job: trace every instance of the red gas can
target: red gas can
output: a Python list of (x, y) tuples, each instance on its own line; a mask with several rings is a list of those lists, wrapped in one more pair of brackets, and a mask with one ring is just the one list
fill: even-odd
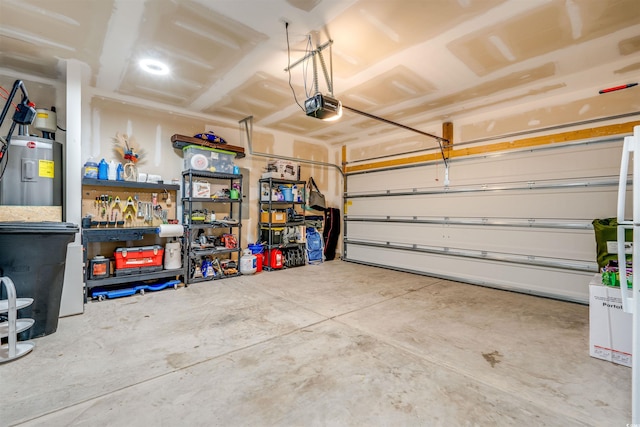
[(255, 254), (256, 258), (256, 272), (260, 272), (262, 271), (263, 261), (264, 254), (262, 253), (258, 253), (260, 254)]
[(281, 250), (277, 249), (271, 249), (267, 251), (265, 261), (266, 261), (265, 266), (274, 269), (281, 269), (283, 266), (283, 255)]

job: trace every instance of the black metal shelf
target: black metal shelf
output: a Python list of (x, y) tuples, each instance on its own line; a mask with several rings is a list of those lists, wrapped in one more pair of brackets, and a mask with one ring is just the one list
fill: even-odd
[(87, 185), (109, 187), (131, 188), (138, 189), (176, 190), (174, 191), (180, 190), (180, 185), (165, 183), (152, 183), (142, 182), (126, 181), (104, 180), (89, 178), (82, 178), (82, 185)]
[(282, 184), (305, 184), (306, 186), (306, 181), (304, 181), (298, 180), (298, 181), (282, 179), (272, 178), (261, 178), (260, 180), (259, 178), (259, 183), (263, 183)]
[(230, 254), (236, 252), (240, 252), (240, 248), (228, 249), (217, 249), (213, 248), (207, 249), (194, 248), (192, 247), (190, 252), (190, 256), (196, 257), (216, 255), (221, 255)]
[(217, 172), (212, 172), (190, 169), (182, 172), (183, 177), (190, 175), (194, 177), (202, 178), (221, 179), (238, 179), (238, 180), (242, 179), (242, 174), (233, 174)]
[(199, 198), (187, 197), (183, 197), (182, 200), (184, 202), (188, 202), (190, 201), (196, 203), (194, 202), (213, 203), (241, 203), (241, 198), (236, 199), (224, 198)]
[(301, 206), (304, 205), (304, 202), (282, 201), (265, 201), (261, 200), (259, 205), (266, 205), (277, 206), (276, 209), (284, 209), (286, 206), (299, 205)]
[(119, 276), (115, 276), (99, 279), (90, 279), (86, 280), (86, 287), (90, 290), (97, 287), (128, 283), (139, 281), (143, 281), (163, 278), (183, 275), (183, 268), (176, 269), (162, 270), (154, 272), (149, 272)]
[(230, 223), (226, 224), (220, 223), (215, 224), (207, 223), (192, 223), (187, 225), (188, 228), (193, 229), (208, 229), (231, 228), (238, 228), (242, 227), (242, 223)]
[(290, 242), (292, 243), (288, 243), (284, 244), (284, 243), (278, 244), (274, 244), (268, 245), (270, 244), (266, 244), (263, 246), (267, 249), (284, 249), (293, 248), (301, 246), (306, 244), (303, 242)]
[[(268, 214), (265, 219), (272, 220), (274, 212), (279, 211), (288, 211), (286, 214), (286, 222), (258, 221), (257, 232), (263, 242), (266, 251), (276, 250), (274, 249), (282, 250), (283, 254), (292, 250), (298, 250), (305, 247), (305, 242), (291, 242), (289, 238), (284, 239), (285, 243), (281, 242), (283, 235), (279, 238), (274, 238), (274, 230), (282, 229), (292, 227), (301, 228), (304, 235), (305, 217), (304, 201), (284, 200), (273, 200), (274, 189), (283, 185), (296, 185), (303, 188), (307, 183), (304, 181), (296, 181), (272, 178), (262, 178), (258, 180), (260, 189), (260, 200), (258, 200), (258, 207), (259, 211), (266, 211)], [(280, 270), (280, 268), (274, 268), (267, 265), (263, 266), (264, 271), (273, 271)], [(283, 268), (294, 268), (291, 266), (286, 266), (286, 260), (283, 264)], [(302, 220), (292, 221), (290, 219), (298, 219), (302, 216)], [(266, 200), (263, 198), (266, 194), (270, 198)], [(274, 240), (280, 241), (277, 244)], [(303, 261), (300, 265), (305, 265)]]
[(239, 273), (232, 274), (228, 274), (212, 277), (211, 278), (207, 277), (207, 278), (203, 277), (191, 278), (189, 282), (190, 283), (198, 283), (210, 281), (221, 280), (226, 278), (237, 277), (241, 275), (241, 273), (237, 272)]
[(284, 266), (281, 268), (272, 268), (268, 266), (263, 266), (263, 270), (266, 271), (277, 271), (284, 270), (288, 269), (301, 267), (307, 264), (300, 264), (302, 265), (290, 266)]
[[(238, 223), (210, 223), (202, 222), (185, 224), (185, 243), (183, 249), (183, 266), (185, 273), (185, 283), (187, 284), (233, 277), (237, 275), (226, 275), (210, 278), (190, 278), (194, 265), (197, 269), (198, 258), (210, 256), (220, 256), (232, 259), (235, 253), (239, 264), (241, 253), (240, 245), (242, 237), (241, 233), (242, 227), (241, 221), (242, 215), (242, 175), (216, 172), (192, 170), (182, 171), (182, 182), (183, 188), (193, 188), (195, 178), (216, 181), (226, 181), (232, 190), (235, 184), (240, 184), (238, 198), (222, 197), (210, 198), (192, 197), (192, 190), (181, 199), (185, 218), (191, 218), (193, 212), (200, 209), (194, 209), (193, 203), (202, 203), (204, 209), (204, 204), (227, 204), (229, 208), (228, 218), (238, 218)], [(193, 234), (202, 229), (233, 230), (237, 230), (237, 239), (238, 247), (233, 249), (199, 248), (192, 241)]]
[(305, 225), (305, 221), (298, 221), (294, 222), (278, 223), (261, 222), (259, 223), (260, 227), (264, 229), (269, 228), (277, 228), (288, 227), (303, 226)]
[[(127, 227), (106, 226), (83, 228), (81, 236), (83, 248), (83, 256), (84, 268), (83, 276), (85, 287), (85, 303), (90, 295), (92, 290), (99, 287), (104, 288), (115, 287), (132, 283), (173, 277), (184, 276), (184, 268), (172, 269), (160, 269), (156, 271), (148, 271), (102, 278), (91, 278), (89, 273), (91, 266), (89, 254), (98, 249), (107, 258), (111, 258), (111, 254), (106, 254), (101, 245), (99, 248), (89, 247), (91, 243), (109, 242), (113, 243), (122, 242), (121, 246), (125, 246), (125, 242), (143, 240), (146, 236), (158, 234), (158, 226)], [(87, 186), (110, 188), (126, 191), (131, 193), (172, 192), (172, 198), (176, 199), (181, 186), (165, 182), (157, 183), (126, 181), (101, 180), (89, 178), (82, 178), (83, 195)]]
[(144, 235), (153, 234), (157, 234), (157, 227), (115, 228), (90, 228), (82, 230), (82, 239), (86, 242), (98, 242), (119, 241), (142, 240)]

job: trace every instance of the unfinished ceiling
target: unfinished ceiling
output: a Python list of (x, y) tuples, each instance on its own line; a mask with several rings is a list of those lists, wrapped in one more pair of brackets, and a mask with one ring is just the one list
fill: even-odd
[[(22, 78), (61, 80), (64, 60), (73, 58), (89, 65), (91, 86), (115, 99), (136, 97), (153, 106), (210, 115), (236, 121), (253, 115), (255, 125), (317, 139), (338, 145), (383, 134), (389, 126), (346, 112), (340, 121), (329, 123), (305, 116), (298, 104), (315, 92), (311, 62), (306, 61), (292, 68), (291, 77), (284, 71), (288, 64), (303, 58), (311, 40), (312, 48), (334, 40), (322, 54), (334, 77), (333, 93), (346, 105), (418, 128), (448, 121), (464, 120), (471, 114), (537, 101), (538, 118), (520, 110), (517, 122), (532, 128), (554, 125), (559, 121), (600, 118), (603, 114), (640, 111), (638, 93), (619, 96), (618, 108), (584, 107), (599, 103), (597, 89), (640, 80), (640, 0), (365, 0), (353, 1), (341, 0), (0, 0), (0, 74)], [(158, 78), (141, 72), (137, 62), (145, 56), (168, 62), (172, 73)], [(488, 120), (475, 124), (467, 123), (468, 138), (485, 136), (490, 130), (512, 128)], [(321, 92), (329, 92), (318, 62), (318, 86)], [(549, 99), (549, 109), (540, 108), (540, 101)], [(290, 50), (288, 55), (286, 21)]]

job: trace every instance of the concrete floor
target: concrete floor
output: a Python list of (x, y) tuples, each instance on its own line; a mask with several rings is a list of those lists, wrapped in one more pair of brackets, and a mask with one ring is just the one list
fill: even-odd
[(588, 356), (588, 306), (584, 306), (338, 261), (200, 284), (184, 288), (86, 304), (85, 314), (61, 319), (56, 333), (37, 339), (33, 353), (0, 367), (0, 425), (57, 426), (309, 426), (321, 425), (448, 426), (623, 426), (630, 422), (631, 369)]

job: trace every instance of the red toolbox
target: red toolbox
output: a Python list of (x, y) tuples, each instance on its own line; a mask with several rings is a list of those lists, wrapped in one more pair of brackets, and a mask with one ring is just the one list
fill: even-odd
[(163, 260), (164, 248), (158, 244), (153, 246), (118, 248), (114, 251), (115, 263), (115, 271), (116, 275), (121, 274), (128, 274), (161, 270), (163, 265)]

